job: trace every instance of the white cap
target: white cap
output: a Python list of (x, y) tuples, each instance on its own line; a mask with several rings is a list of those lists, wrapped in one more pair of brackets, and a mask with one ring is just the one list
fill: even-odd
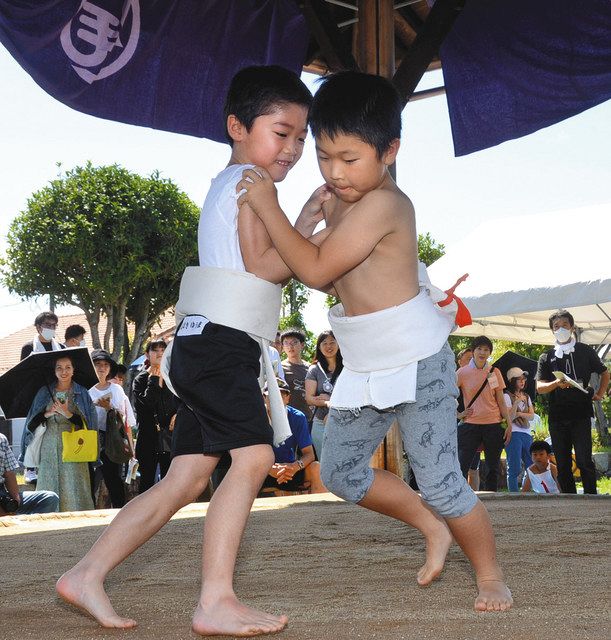
[(525, 371), (518, 367), (512, 367), (507, 371), (506, 376), (507, 380), (509, 381), (512, 379), (522, 377), (522, 376), (527, 377), (529, 375), (527, 371)]

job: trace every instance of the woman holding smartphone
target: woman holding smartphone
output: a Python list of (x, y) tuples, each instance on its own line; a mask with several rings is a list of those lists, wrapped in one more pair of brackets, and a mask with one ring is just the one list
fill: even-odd
[(73, 381), (74, 366), (70, 356), (59, 355), (54, 364), (55, 382), (41, 388), (35, 397), (26, 420), (26, 428), (33, 432), (39, 425), (44, 424), (46, 428), (41, 444), (37, 486), (37, 490), (51, 491), (57, 493), (60, 500), (59, 511), (76, 511), (89, 510), (94, 508), (91, 492), (89, 468), (87, 462), (62, 462), (62, 432), (85, 427), (95, 430), (97, 426), (97, 418), (94, 406), (86, 389)]
[(89, 394), (96, 408), (100, 438), (100, 458), (102, 462), (102, 475), (110, 496), (112, 508), (121, 508), (125, 503), (125, 490), (122, 475), (122, 465), (113, 462), (106, 456), (105, 447), (107, 414), (110, 409), (114, 409), (120, 413), (126, 423), (126, 431), (132, 453), (134, 450), (131, 431), (136, 422), (133, 411), (128, 399), (122, 387), (109, 381), (116, 373), (116, 363), (107, 351), (100, 349), (92, 351), (91, 357), (95, 367), (99, 382), (89, 390)]

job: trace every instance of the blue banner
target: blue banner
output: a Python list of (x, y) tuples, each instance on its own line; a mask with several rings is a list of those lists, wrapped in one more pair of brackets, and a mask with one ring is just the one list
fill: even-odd
[(0, 40), (19, 63), (46, 92), (72, 108), (102, 118), (226, 142), (222, 110), (229, 83), (236, 71), (248, 65), (278, 64), (301, 74), (309, 35), (304, 19), (294, 0), (0, 0)]
[(468, 0), (440, 50), (456, 156), (461, 156), (523, 136), (577, 114), (611, 98), (611, 0)]

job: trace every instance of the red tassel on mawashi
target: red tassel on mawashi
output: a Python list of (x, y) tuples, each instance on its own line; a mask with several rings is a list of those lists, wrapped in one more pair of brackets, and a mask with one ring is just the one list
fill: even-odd
[(445, 291), (447, 298), (437, 303), (441, 308), (449, 304), (453, 301), (456, 301), (458, 307), (455, 321), (457, 326), (462, 327), (467, 326), (472, 324), (472, 318), (468, 309), (464, 303), (454, 292), (457, 287), (468, 278), (469, 274), (463, 274), (451, 288)]

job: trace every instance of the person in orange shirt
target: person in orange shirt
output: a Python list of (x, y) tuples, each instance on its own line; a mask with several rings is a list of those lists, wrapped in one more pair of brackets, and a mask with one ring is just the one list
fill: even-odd
[(500, 456), (504, 446), (511, 439), (511, 426), (505, 430), (501, 424), (503, 419), (507, 419), (508, 412), (503, 395), (505, 385), (502, 375), (498, 369), (492, 369), (488, 363), (493, 347), (492, 342), (485, 336), (478, 336), (472, 342), (473, 356), (469, 363), (457, 371), (457, 384), (462, 393), (466, 409), (471, 408), (467, 420), (458, 426), (458, 455), (462, 473), (467, 479), (470, 464), (478, 448), (483, 445), (486, 463), (486, 474), (483, 480), (483, 491), (497, 491), (498, 485)]

